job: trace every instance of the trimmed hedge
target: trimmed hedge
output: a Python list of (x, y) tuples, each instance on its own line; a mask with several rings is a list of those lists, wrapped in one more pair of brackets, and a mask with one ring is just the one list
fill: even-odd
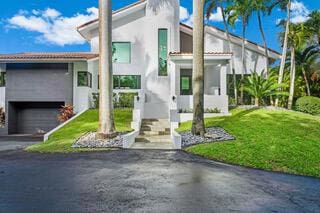
[(320, 115), (320, 98), (308, 96), (306, 96), (298, 99), (296, 103), (296, 110), (302, 112), (314, 115)]

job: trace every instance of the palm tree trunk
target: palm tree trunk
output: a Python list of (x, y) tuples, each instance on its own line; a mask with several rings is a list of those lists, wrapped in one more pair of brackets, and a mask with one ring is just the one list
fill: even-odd
[(262, 24), (261, 15), (261, 13), (258, 9), (257, 13), (259, 26), (260, 31), (264, 44), (265, 50), (266, 64), (265, 71), (268, 77), (269, 65), (269, 57), (268, 48), (265, 35)]
[[(291, 14), (291, 0), (288, 1), (287, 10), (287, 17), (286, 28), (284, 40), (283, 47), (281, 62), (279, 72), (278, 83), (281, 84), (283, 80), (284, 71), (286, 58), (287, 51), (288, 45), (288, 37), (290, 24)], [(279, 97), (277, 97), (275, 102), (275, 106), (278, 107), (279, 103)]]
[(295, 48), (292, 47), (291, 50), (291, 60), (290, 77), (290, 89), (288, 103), (288, 109), (291, 110), (293, 105), (293, 101), (295, 86), (295, 74), (296, 70), (295, 59)]
[[(226, 34), (227, 35), (228, 43), (228, 52), (231, 52), (232, 50), (232, 43), (231, 38), (228, 27), (227, 21), (225, 15), (223, 6), (221, 1), (220, 0), (221, 5), (221, 9), (223, 20), (224, 25)], [(234, 97), (236, 105), (238, 105), (238, 91), (236, 79), (235, 65), (234, 61), (234, 57), (231, 58), (232, 69), (233, 81), (234, 93)]]
[(193, 106), (194, 112), (193, 110), (192, 135), (205, 135), (204, 112), (204, 6), (205, 0), (193, 0), (194, 16), (193, 42)]
[(246, 26), (246, 22), (243, 18), (242, 23), (243, 21), (242, 28), (242, 49), (241, 58), (242, 56), (241, 65), (241, 80), (240, 97), (240, 104), (243, 105), (244, 103), (244, 88), (243, 83), (244, 79), (245, 65), (245, 42)]
[(260, 103), (259, 98), (256, 97), (254, 100), (255, 102), (255, 106), (258, 107), (259, 107)]
[(307, 75), (306, 74), (305, 70), (302, 66), (302, 71), (304, 79), (306, 84), (307, 96), (311, 96), (310, 86)]
[(100, 84), (99, 117), (99, 128), (97, 136), (98, 138), (103, 139), (110, 138), (115, 136), (115, 129), (113, 117), (113, 98), (112, 100), (113, 92), (113, 87), (112, 54), (112, 0), (99, 0), (99, 50), (100, 54), (99, 63), (99, 78)]

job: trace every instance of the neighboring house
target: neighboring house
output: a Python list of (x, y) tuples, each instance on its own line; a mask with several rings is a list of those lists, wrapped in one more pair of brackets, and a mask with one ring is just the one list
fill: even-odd
[[(175, 117), (179, 109), (191, 110), (192, 103), (192, 27), (180, 23), (179, 16), (179, 0), (158, 1), (142, 0), (114, 12), (113, 17), (114, 75), (114, 86), (115, 92), (138, 92), (140, 98), (135, 101), (135, 120), (146, 118), (166, 118), (178, 122)], [(73, 104), (77, 113), (91, 107), (92, 103), (92, 93), (98, 92), (98, 68), (99, 52), (98, 19), (77, 27), (79, 32), (91, 45), (91, 53), (31, 53), (0, 55), (0, 75), (7, 79), (1, 83), (0, 96), (0, 105), (6, 109), (6, 124), (1, 134), (30, 134), (46, 132), (58, 125), (57, 118), (57, 112), (62, 104)], [(227, 75), (232, 75), (230, 59), (233, 57), (235, 61), (235, 70), (237, 74), (241, 74), (241, 37), (232, 36), (232, 52), (227, 52), (228, 43), (225, 32), (211, 26), (205, 27), (205, 108), (219, 108), (223, 114), (228, 112)], [(264, 48), (252, 42), (246, 41), (246, 74), (250, 74), (254, 70), (261, 72), (265, 66)], [(269, 49), (271, 62), (280, 58), (279, 53)]]

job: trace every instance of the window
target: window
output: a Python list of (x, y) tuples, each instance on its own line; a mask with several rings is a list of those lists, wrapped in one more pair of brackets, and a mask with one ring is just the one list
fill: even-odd
[(113, 50), (113, 62), (116, 63), (131, 63), (131, 43), (129, 42), (113, 42), (113, 46), (112, 44)]
[(5, 87), (6, 85), (6, 73), (4, 72), (0, 72), (0, 87)]
[(92, 74), (88, 72), (84, 71), (79, 71), (78, 74), (78, 86), (81, 87), (91, 87), (92, 85)]
[[(141, 76), (139, 75), (114, 75), (113, 78), (113, 88), (116, 89), (141, 89)], [(99, 86), (98, 84), (98, 88), (99, 90)], [(99, 76), (97, 77), (99, 78)], [(99, 83), (99, 79), (98, 80)]]
[(158, 55), (159, 59), (158, 64), (159, 62), (159, 68), (158, 72), (159, 76), (167, 76), (167, 68), (168, 50), (168, 30), (166, 29), (159, 29), (158, 32)]
[(181, 69), (180, 73), (180, 95), (192, 95), (192, 70), (186, 69)]
[(114, 89), (141, 89), (141, 76), (137, 75), (115, 75), (113, 78)]

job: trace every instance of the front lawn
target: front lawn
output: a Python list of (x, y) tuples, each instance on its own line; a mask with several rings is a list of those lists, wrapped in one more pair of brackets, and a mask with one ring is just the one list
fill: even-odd
[[(245, 110), (235, 109), (230, 117), (210, 118), (206, 120), (206, 127), (218, 126), (223, 128), (231, 134), (236, 137), (236, 141), (223, 142), (197, 145), (186, 149), (188, 152), (216, 160), (222, 161), (233, 164), (268, 170), (285, 172), (295, 174), (314, 176), (320, 177), (320, 117), (305, 114), (297, 112), (259, 109)], [(192, 126), (190, 121), (181, 125), (178, 131), (188, 130)]]
[[(62, 153), (73, 152), (94, 151), (94, 149), (76, 149), (71, 147), (74, 142), (78, 138), (83, 134), (87, 132), (93, 131), (97, 131), (98, 125), (98, 110), (88, 110), (83, 114), (50, 136), (49, 140), (45, 142), (28, 147), (26, 151), (49, 153), (55, 153), (59, 152)], [(130, 126), (132, 119), (132, 109), (115, 109), (114, 114), (115, 119), (115, 123), (117, 131), (130, 131), (132, 130)]]

